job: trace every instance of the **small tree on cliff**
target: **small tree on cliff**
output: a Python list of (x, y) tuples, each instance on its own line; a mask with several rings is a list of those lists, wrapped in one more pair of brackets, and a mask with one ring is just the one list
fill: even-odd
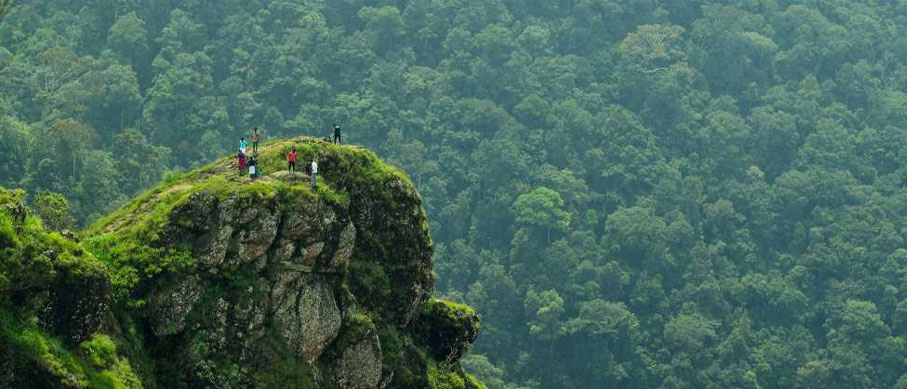
[(61, 194), (48, 191), (42, 191), (34, 198), (34, 208), (48, 230), (61, 231), (64, 229), (70, 228), (74, 225), (74, 220), (70, 213), (70, 208), (68, 200)]

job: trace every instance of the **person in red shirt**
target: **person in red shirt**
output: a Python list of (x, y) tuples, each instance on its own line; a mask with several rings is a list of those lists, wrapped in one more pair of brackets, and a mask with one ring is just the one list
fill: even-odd
[(288, 168), (289, 172), (294, 173), (296, 172), (296, 161), (297, 153), (295, 147), (287, 154)]
[(240, 174), (241, 176), (246, 168), (246, 155), (241, 151), (237, 154), (238, 160), (238, 167)]

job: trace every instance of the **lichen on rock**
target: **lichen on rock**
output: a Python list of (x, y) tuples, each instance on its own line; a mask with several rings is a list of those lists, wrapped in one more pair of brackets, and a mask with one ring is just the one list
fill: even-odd
[(342, 389), (364, 389), (377, 388), (382, 380), (382, 354), (379, 340), (375, 331), (370, 331), (357, 342), (343, 350), (341, 357), (337, 363), (337, 382)]
[(288, 288), (288, 292), (277, 303), (273, 315), (274, 324), (278, 329), (284, 340), (295, 352), (296, 357), (310, 363), (316, 360), (330, 343), (338, 334), (341, 324), (341, 317), (340, 310), (334, 297), (334, 284), (324, 276), (307, 274), (299, 278)]

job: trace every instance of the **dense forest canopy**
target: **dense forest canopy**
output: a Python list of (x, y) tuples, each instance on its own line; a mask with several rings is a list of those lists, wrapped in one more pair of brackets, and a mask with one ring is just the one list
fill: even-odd
[(435, 267), (440, 292), (475, 307), (483, 317), (483, 331), (465, 365), (493, 388), (728, 388), (907, 387), (907, 94), (907, 2), (872, 0), (627, 0), (18, 0), (0, 27), (0, 186), (27, 188), (37, 211), (56, 229), (84, 225), (175, 170), (184, 170), (234, 150), (238, 139), (257, 125), (267, 140), (302, 133), (328, 136), (333, 121), (342, 124), (346, 140), (370, 147), (408, 173), (424, 195), (436, 248)]

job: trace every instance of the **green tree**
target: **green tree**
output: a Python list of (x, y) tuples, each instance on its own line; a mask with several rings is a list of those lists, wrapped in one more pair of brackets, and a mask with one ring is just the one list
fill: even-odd
[(0, 0), (0, 21), (2, 21), (7, 14), (8, 14), (11, 9), (13, 5), (13, 0)]
[(118, 184), (122, 181), (121, 172), (116, 169), (114, 161), (110, 153), (98, 150), (82, 151), (79, 156), (82, 163), (81, 172), (72, 193), (72, 197), (77, 209), (88, 219), (95, 219), (104, 213), (111, 212), (125, 201), (125, 197)]
[(333, 121), (340, 121), (347, 141), (371, 149), (412, 176), (423, 198), (436, 251), (437, 292), (474, 305), (484, 319), (473, 368), (493, 385), (510, 388), (635, 387), (895, 387), (902, 379), (907, 311), (907, 261), (904, 255), (907, 163), (907, 2), (881, 2), (576, 0), (234, 1), (37, 0), (13, 4), (7, 0), (0, 7), (8, 15), (0, 26), (0, 185), (64, 194), (79, 225), (90, 222), (112, 205), (156, 183), (164, 171), (192, 169), (234, 149), (238, 138), (257, 125), (268, 138), (327, 134)]
[(609, 216), (605, 227), (606, 235), (606, 244), (612, 252), (624, 261), (648, 268), (663, 267), (667, 265), (661, 261), (665, 259), (666, 241), (664, 233), (667, 226), (665, 220), (654, 213), (654, 208), (650, 202), (643, 202), (639, 205), (628, 208), (620, 208)]
[(364, 7), (358, 12), (358, 16), (365, 22), (367, 31), (374, 34), (374, 45), (378, 53), (385, 53), (394, 47), (402, 37), (404, 32), (404, 22), (400, 12), (396, 7), (390, 6), (386, 6), (379, 8)]
[(143, 60), (147, 61), (146, 56), (149, 50), (148, 35), (144, 22), (135, 12), (131, 12), (119, 17), (110, 29), (107, 39), (107, 46), (116, 53), (129, 62), (135, 64), (142, 63)]
[(161, 179), (165, 170), (169, 165), (168, 161), (170, 153), (167, 148), (153, 145), (138, 131), (134, 129), (127, 129), (114, 137), (113, 148), (113, 153), (117, 161), (117, 169), (123, 176), (122, 187), (126, 193), (133, 193), (150, 186)]
[(551, 230), (564, 231), (569, 227), (571, 219), (571, 215), (563, 209), (564, 201), (558, 192), (544, 187), (539, 187), (528, 193), (519, 196), (513, 204), (513, 209), (516, 214), (516, 220), (521, 223), (537, 226), (545, 229), (547, 233), (547, 238), (550, 243)]
[(69, 201), (62, 194), (48, 191), (42, 191), (36, 195), (33, 201), (35, 211), (47, 228), (54, 231), (60, 231), (74, 227), (74, 220), (70, 213)]
[(555, 344), (557, 340), (566, 334), (566, 324), (561, 318), (565, 312), (564, 301), (560, 296), (556, 290), (547, 290), (540, 293), (536, 293), (530, 290), (527, 294), (524, 304), (531, 317), (529, 324), (530, 333), (534, 335), (538, 340), (547, 344), (548, 356), (553, 358)]

